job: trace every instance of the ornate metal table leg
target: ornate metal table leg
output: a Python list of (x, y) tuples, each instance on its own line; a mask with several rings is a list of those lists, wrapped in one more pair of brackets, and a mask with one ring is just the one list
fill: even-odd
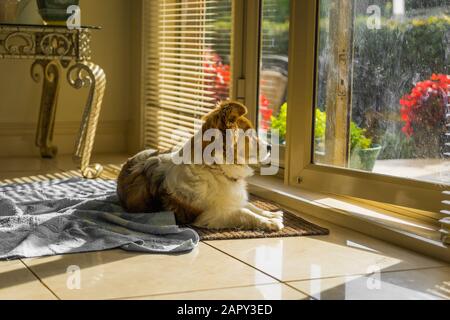
[(81, 161), (81, 170), (82, 174), (85, 178), (92, 179), (99, 177), (104, 168), (99, 164), (90, 165), (90, 160), (94, 142), (99, 117), (106, 84), (106, 77), (102, 68), (90, 62), (79, 62), (68, 69), (67, 77), (70, 85), (77, 89), (84, 87), (90, 87), (87, 103), (84, 112), (80, 130), (76, 144), (75, 155), (75, 159)]
[(52, 145), (55, 119), (59, 90), (59, 84), (61, 69), (57, 61), (43, 60), (36, 60), (31, 67), (31, 75), (34, 81), (39, 82), (41, 79), (41, 73), (37, 70), (37, 66), (42, 68), (42, 77), (43, 84), (41, 102), (36, 139), (36, 146), (40, 148), (41, 156), (44, 158), (52, 158), (56, 156), (57, 152), (57, 147)]

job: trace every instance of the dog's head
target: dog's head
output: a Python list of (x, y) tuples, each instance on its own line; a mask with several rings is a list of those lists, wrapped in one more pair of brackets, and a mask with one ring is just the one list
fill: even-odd
[[(233, 163), (234, 164), (257, 164), (261, 161), (265, 161), (269, 155), (268, 152), (268, 145), (259, 139), (255, 129), (251, 121), (246, 118), (248, 111), (244, 105), (235, 101), (224, 101), (219, 104), (218, 107), (203, 118), (204, 124), (202, 128), (203, 137), (208, 136), (208, 130), (212, 130), (216, 132), (220, 132), (223, 140), (223, 158), (226, 159), (227, 164)], [(203, 140), (203, 151), (211, 145), (211, 141), (207, 141)], [(210, 134), (215, 136), (212, 142), (219, 138), (215, 134)]]

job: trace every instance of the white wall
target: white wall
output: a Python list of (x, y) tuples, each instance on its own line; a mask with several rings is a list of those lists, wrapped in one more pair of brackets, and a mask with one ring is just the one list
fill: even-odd
[[(135, 51), (132, 47), (132, 3), (140, 0), (81, 0), (82, 18), (82, 25), (97, 25), (103, 28), (99, 31), (94, 31), (92, 41), (93, 60), (104, 68), (107, 75), (107, 88), (100, 120), (99, 129), (95, 147), (95, 152), (122, 152), (128, 150), (128, 125), (138, 101), (132, 97), (132, 55), (136, 56)], [(30, 66), (33, 61), (6, 60), (0, 61), (0, 156), (21, 156), (38, 155), (38, 150), (34, 146), (34, 136), (36, 124), (38, 118), (41, 84), (34, 83), (30, 77)], [(64, 75), (57, 114), (55, 133), (55, 142), (60, 150), (60, 154), (68, 154), (72, 152), (76, 134), (87, 94), (87, 90), (76, 90), (67, 85)], [(33, 7), (27, 9), (27, 20), (40, 20)], [(35, 0), (30, 4), (35, 7)]]

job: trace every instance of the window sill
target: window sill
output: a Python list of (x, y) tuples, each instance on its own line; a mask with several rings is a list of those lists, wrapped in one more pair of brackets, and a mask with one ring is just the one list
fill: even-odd
[(360, 201), (343, 197), (295, 188), (285, 185), (282, 179), (275, 177), (254, 176), (249, 181), (249, 191), (253, 194), (278, 203), (282, 206), (295, 212), (302, 212), (312, 216), (368, 235), (435, 258), (450, 262), (450, 248), (442, 243), (439, 239), (440, 235), (438, 226), (416, 219), (407, 217), (385, 209)]

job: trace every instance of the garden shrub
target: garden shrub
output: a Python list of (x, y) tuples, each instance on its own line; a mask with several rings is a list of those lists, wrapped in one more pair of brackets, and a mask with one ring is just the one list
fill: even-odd
[(369, 132), (375, 143), (380, 144), (384, 147), (380, 157), (387, 159), (410, 158), (411, 153), (398, 154), (398, 151), (387, 147), (386, 134), (392, 134), (399, 140), (395, 144), (399, 145), (401, 150), (409, 150), (407, 146), (400, 146), (409, 140), (401, 138), (401, 129), (403, 125), (400, 112), (400, 99), (413, 88), (416, 82), (427, 79), (434, 73), (449, 74), (448, 40), (447, 39), (450, 28), (450, 18), (446, 16), (423, 19), (414, 19), (403, 22), (399, 22), (392, 20), (385, 21), (385, 26), (380, 30), (368, 31), (362, 22), (356, 26), (355, 35), (356, 40), (353, 88), (352, 119), (362, 127), (370, 123)]
[[(354, 54), (352, 100), (352, 118), (359, 127), (368, 127), (367, 134), (373, 139), (373, 143), (382, 145), (383, 149), (378, 159), (403, 159), (416, 158), (420, 150), (415, 150), (414, 144), (401, 133), (402, 125), (400, 99), (414, 87), (415, 83), (428, 78), (434, 73), (449, 74), (450, 60), (449, 48), (450, 26), (450, 17), (443, 14), (439, 16), (434, 16), (427, 18), (414, 18), (401, 21), (383, 18), (381, 30), (367, 30), (367, 16), (360, 16), (356, 19), (354, 37), (355, 41)], [(326, 19), (320, 22), (320, 49), (319, 58), (322, 63), (319, 72), (319, 89), (318, 104), (321, 110), (325, 110), (326, 101), (327, 57), (326, 39), (328, 25)]]

